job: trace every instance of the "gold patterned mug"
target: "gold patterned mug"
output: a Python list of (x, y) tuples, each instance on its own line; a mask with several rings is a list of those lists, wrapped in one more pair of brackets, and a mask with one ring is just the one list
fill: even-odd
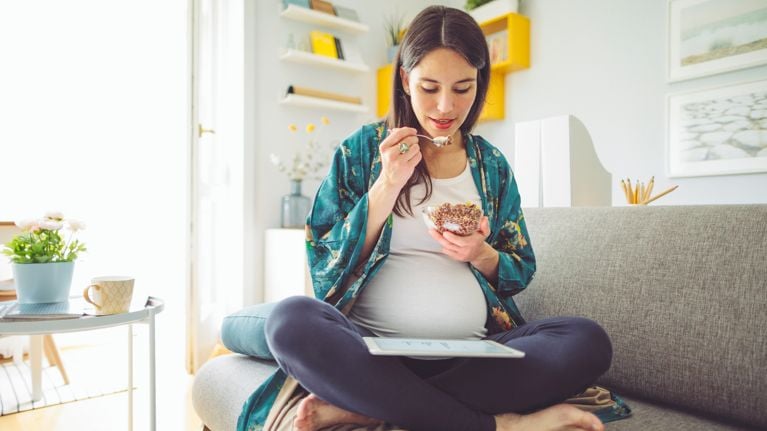
[(131, 302), (134, 284), (134, 278), (123, 276), (105, 276), (92, 278), (90, 285), (84, 289), (83, 294), (84, 299), (94, 306), (97, 315), (103, 315), (123, 313), (128, 311)]

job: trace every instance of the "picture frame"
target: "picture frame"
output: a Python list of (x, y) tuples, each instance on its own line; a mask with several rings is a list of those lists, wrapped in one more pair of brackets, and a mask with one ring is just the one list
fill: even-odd
[(667, 9), (667, 81), (673, 82), (745, 68), (767, 63), (767, 3), (763, 0), (668, 0)]
[(681, 177), (742, 174), (767, 172), (767, 80), (751, 81), (667, 96), (667, 173), (669, 177)]

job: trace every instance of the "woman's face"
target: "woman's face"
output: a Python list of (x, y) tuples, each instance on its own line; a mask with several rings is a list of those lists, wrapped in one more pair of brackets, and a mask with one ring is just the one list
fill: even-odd
[(408, 73), (401, 69), (400, 74), (403, 86), (410, 97), (413, 110), (424, 132), (431, 136), (452, 136), (458, 138), (459, 130), (468, 115), (476, 96), (478, 70), (470, 64), (460, 55), (451, 49), (439, 48), (429, 53)]

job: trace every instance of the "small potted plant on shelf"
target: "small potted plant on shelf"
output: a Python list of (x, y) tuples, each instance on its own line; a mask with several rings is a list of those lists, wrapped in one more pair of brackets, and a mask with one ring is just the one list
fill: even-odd
[[(62, 302), (68, 300), (75, 261), (80, 253), (86, 251), (85, 245), (74, 237), (76, 233), (84, 228), (84, 224), (78, 221), (65, 219), (60, 212), (48, 212), (42, 219), (20, 221), (15, 224), (23, 231), (11, 239), (4, 247), (3, 254), (9, 257), (13, 267), (14, 281), (19, 303), (39, 303)], [(61, 234), (63, 230), (69, 231), (68, 238)]]
[(387, 50), (387, 62), (392, 63), (406, 31), (403, 17), (394, 13), (385, 20), (385, 29), (388, 49)]
[(518, 11), (519, 4), (519, 0), (466, 0), (465, 8), (479, 24), (505, 14)]

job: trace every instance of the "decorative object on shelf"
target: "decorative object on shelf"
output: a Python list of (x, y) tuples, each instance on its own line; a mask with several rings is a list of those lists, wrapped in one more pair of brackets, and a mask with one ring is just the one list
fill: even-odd
[(310, 31), (310, 36), (312, 51), (314, 54), (342, 60), (342, 55), (339, 55), (337, 39), (332, 34), (316, 30)]
[[(306, 126), (305, 131), (309, 138), (303, 149), (296, 152), (292, 159), (292, 163), (289, 167), (274, 153), (270, 154), (271, 162), (277, 167), (278, 171), (286, 174), (290, 181), (290, 194), (283, 196), (281, 200), (281, 228), (303, 228), (310, 205), (311, 200), (300, 192), (303, 179), (321, 179), (323, 175), (322, 169), (327, 166), (335, 145), (331, 144), (321, 145), (319, 139), (315, 138), (316, 124), (310, 123)], [(293, 135), (298, 134), (298, 127), (294, 124), (290, 124), (289, 129)], [(321, 126), (330, 124), (328, 117), (321, 117)]]
[(388, 17), (384, 23), (386, 35), (387, 49), (387, 63), (392, 63), (395, 57), (405, 33), (406, 29), (404, 21), (404, 17), (395, 13)]
[(673, 186), (653, 196), (652, 196), (655, 180), (654, 175), (647, 184), (638, 180), (636, 180), (634, 187), (628, 177), (626, 180), (621, 179), (620, 183), (628, 204), (633, 205), (646, 205), (670, 193), (678, 188), (678, 185)]
[(285, 8), (287, 8), (290, 4), (305, 8), (311, 8), (311, 4), (310, 0), (282, 0), (283, 6)]
[(309, 212), (311, 200), (306, 196), (302, 195), (301, 190), (302, 180), (291, 180), (290, 183), (291, 190), (289, 194), (283, 196), (281, 200), (281, 228), (294, 228), (299, 229), (304, 227), (306, 218)]
[(668, 19), (667, 40), (668, 44), (667, 77), (668, 81), (677, 81), (745, 68), (767, 63), (767, 4), (763, 1), (735, 0), (670, 0), (668, 4)]
[(332, 3), (324, 0), (311, 0), (311, 9), (315, 10), (335, 16), (336, 13)]
[(668, 176), (673, 177), (721, 175), (767, 172), (767, 87), (767, 80), (718, 87), (687, 93), (669, 95), (668, 100), (667, 140)]
[[(75, 261), (80, 253), (86, 251), (86, 246), (74, 237), (75, 233), (84, 228), (84, 224), (74, 220), (65, 220), (60, 212), (49, 212), (41, 219), (20, 221), (15, 224), (23, 231), (6, 244), (3, 253), (8, 256), (13, 264), (13, 270), (18, 300), (21, 304), (56, 302), (66, 301), (69, 295)], [(65, 228), (71, 232), (67, 241), (62, 237), (61, 230)]]
[(344, 6), (334, 5), (335, 13), (338, 17), (352, 21), (359, 22), (359, 16), (355, 10)]
[(362, 101), (360, 97), (349, 96), (303, 87), (292, 85), (288, 89), (287, 94), (293, 94), (317, 98), (331, 100), (348, 103), (361, 105)]
[(484, 22), (509, 13), (516, 13), (518, 10), (518, 0), (466, 0), (465, 8), (474, 19), (480, 24)]
[(491, 64), (497, 64), (508, 60), (508, 30), (505, 29), (486, 36), (490, 57)]

